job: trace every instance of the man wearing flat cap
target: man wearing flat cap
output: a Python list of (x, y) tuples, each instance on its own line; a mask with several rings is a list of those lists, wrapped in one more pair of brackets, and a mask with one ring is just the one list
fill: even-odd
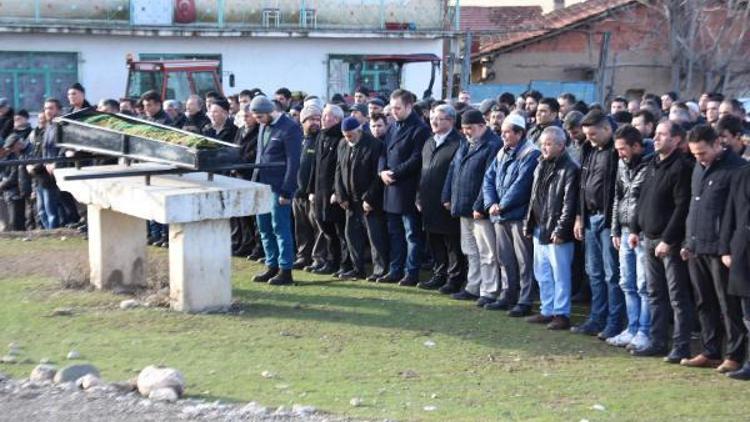
[[(344, 139), (338, 146), (337, 163), (335, 178), (335, 189), (337, 202), (345, 211), (346, 216), (345, 231), (346, 242), (352, 262), (353, 269), (342, 274), (341, 278), (358, 279), (365, 279), (365, 251), (369, 242), (373, 263), (373, 275), (381, 275), (385, 272), (387, 263), (387, 231), (384, 218), (380, 210), (382, 198), (382, 183), (377, 176), (378, 163), (383, 149), (382, 143), (363, 131), (360, 122), (352, 116), (343, 120), (341, 127)], [(371, 275), (368, 280), (374, 280)]]
[(273, 193), (273, 204), (271, 212), (257, 216), (257, 222), (266, 256), (265, 263), (267, 268), (264, 272), (255, 276), (253, 282), (267, 282), (272, 285), (286, 285), (293, 284), (292, 271), (294, 256), (294, 243), (293, 239), (291, 201), (297, 189), (297, 179), (302, 141), (302, 132), (300, 126), (284, 113), (277, 110), (272, 102), (265, 96), (257, 96), (251, 101), (250, 108), (260, 126), (257, 145), (258, 151), (256, 157), (256, 164), (285, 163), (283, 167), (273, 167), (256, 169), (253, 175), (253, 181), (270, 185)]

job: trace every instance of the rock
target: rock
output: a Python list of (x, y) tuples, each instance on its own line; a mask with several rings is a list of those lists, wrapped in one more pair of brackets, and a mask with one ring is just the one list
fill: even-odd
[(437, 410), (437, 407), (433, 405), (426, 405), (428, 406), (424, 406), (423, 409), (425, 411), (431, 412)]
[(7, 375), (3, 373), (0, 373), (0, 382), (4, 382), (10, 379), (11, 378)]
[(152, 294), (146, 297), (144, 300), (145, 305), (149, 307), (168, 307), (170, 302), (169, 294), (165, 295), (159, 293), (155, 293), (157, 294)]
[(295, 415), (305, 417), (310, 416), (316, 413), (317, 411), (316, 407), (311, 406), (299, 405), (295, 404), (292, 408), (292, 411)]
[(159, 388), (151, 390), (148, 396), (149, 399), (156, 402), (174, 402), (178, 400), (178, 395), (176, 391), (172, 388), (167, 387), (165, 388)]
[(73, 314), (73, 309), (71, 308), (57, 308), (52, 311), (52, 316), (72, 316)]
[(424, 342), (424, 346), (431, 348), (436, 346), (436, 343), (432, 340), (427, 340)]
[(76, 386), (81, 389), (87, 390), (93, 387), (101, 384), (101, 380), (98, 377), (91, 374), (87, 374), (80, 378), (76, 382)]
[(129, 381), (125, 381), (121, 382), (114, 382), (110, 384), (114, 391), (123, 394), (129, 393), (137, 390), (137, 384), (133, 382)]
[(79, 352), (75, 350), (71, 350), (67, 355), (66, 358), (69, 360), (79, 359), (81, 358), (81, 354)]
[(60, 241), (66, 241), (67, 239), (67, 237), (65, 236), (61, 236), (60, 239)]
[(400, 376), (405, 379), (411, 379), (416, 378), (419, 376), (418, 375), (415, 371), (411, 370), (406, 370), (399, 373)]
[(268, 379), (276, 377), (275, 376), (275, 374), (269, 371), (263, 371), (261, 374), (261, 376)]
[(30, 381), (36, 381), (40, 382), (53, 380), (57, 371), (56, 367), (48, 364), (40, 364), (35, 367), (32, 371), (29, 377)]
[(76, 364), (64, 367), (57, 372), (54, 377), (54, 381), (56, 384), (67, 383), (73, 383), (85, 375), (91, 374), (99, 378), (100, 374), (95, 366), (88, 364)]
[(16, 356), (10, 355), (6, 355), (1, 357), (0, 358), (0, 363), (7, 364), (13, 364), (17, 363), (17, 359)]
[(124, 310), (137, 308), (137, 307), (141, 306), (140, 302), (134, 299), (128, 299), (120, 302), (119, 307)]
[(10, 348), (7, 354), (9, 356), (17, 356), (21, 355), (22, 351), (20, 349), (16, 348)]
[(178, 397), (182, 395), (184, 391), (185, 383), (184, 376), (178, 370), (171, 368), (152, 366), (148, 366), (141, 371), (137, 379), (137, 388), (141, 395), (148, 397), (152, 390), (163, 388), (172, 388), (177, 393)]
[(244, 415), (259, 416), (266, 416), (270, 414), (270, 410), (266, 407), (262, 406), (255, 402), (250, 402), (239, 410), (240, 413)]
[(606, 410), (605, 406), (604, 406), (600, 404), (595, 404), (590, 408), (593, 410), (601, 411), (605, 411)]
[(361, 398), (355, 398), (357, 397), (350, 399), (350, 405), (353, 407), (360, 407), (362, 406), (364, 402), (363, 401)]
[(28, 237), (25, 237), (21, 238), (21, 241), (24, 242), (28, 242), (32, 240), (32, 239)]

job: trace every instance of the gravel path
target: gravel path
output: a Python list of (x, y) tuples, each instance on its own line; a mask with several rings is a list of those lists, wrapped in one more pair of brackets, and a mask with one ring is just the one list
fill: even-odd
[(9, 379), (0, 373), (0, 421), (49, 422), (92, 421), (122, 422), (129, 421), (276, 421), (303, 421), (316, 422), (349, 420), (319, 413), (312, 407), (295, 405), (294, 408), (267, 408), (252, 402), (246, 405), (223, 404), (219, 402), (208, 402), (190, 399), (180, 400), (174, 403), (156, 402), (144, 398), (134, 392), (124, 393), (109, 385), (93, 387), (86, 391), (80, 390), (72, 383), (54, 385), (50, 383), (40, 383), (23, 380)]

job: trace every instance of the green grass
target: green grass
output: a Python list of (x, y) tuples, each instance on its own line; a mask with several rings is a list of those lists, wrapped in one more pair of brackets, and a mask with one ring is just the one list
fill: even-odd
[[(746, 390), (750, 385), (732, 381), (709, 370), (688, 369), (662, 363), (659, 359), (635, 359), (597, 340), (544, 329), (435, 294), (410, 288), (361, 282), (342, 282), (295, 272), (299, 286), (278, 288), (250, 282), (251, 274), (260, 267), (236, 259), (233, 276), (234, 296), (242, 302), (243, 314), (189, 315), (157, 309), (120, 310), (117, 306), (123, 297), (103, 292), (60, 290), (58, 281), (50, 277), (18, 277), (0, 273), (0, 348), (12, 341), (20, 343), (33, 361), (46, 357), (62, 365), (66, 354), (73, 347), (100, 369), (105, 380), (127, 380), (148, 364), (161, 363), (178, 368), (187, 376), (187, 395), (235, 401), (257, 401), (268, 406), (307, 404), (332, 413), (367, 419), (438, 420), (681, 420), (746, 420)], [(46, 260), (62, 249), (86, 247), (84, 241), (47, 239), (30, 242), (0, 240), (0, 261), (44, 251)], [(0, 365), (0, 371), (19, 377), (28, 375), (34, 364)], [(56, 307), (74, 307), (74, 317), (49, 317)], [(357, 396), (365, 403), (356, 409), (348, 403)], [(277, 375), (269, 379), (261, 376), (263, 370)], [(591, 409), (596, 403), (605, 406), (605, 411)], [(424, 346), (426, 340), (435, 341), (435, 347)], [(436, 411), (424, 411), (425, 406), (436, 406)], [(150, 248), (149, 253), (165, 253)]]

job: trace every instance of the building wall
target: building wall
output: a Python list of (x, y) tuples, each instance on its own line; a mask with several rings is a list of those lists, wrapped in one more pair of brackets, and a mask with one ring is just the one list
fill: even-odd
[[(668, 49), (657, 17), (648, 14), (644, 7), (635, 7), (617, 13), (615, 18), (607, 18), (498, 54), (491, 64), (483, 66), (476, 62), (473, 67), (472, 81), (491, 83), (527, 83), (534, 80), (575, 81), (596, 81), (596, 71), (598, 66), (603, 33), (610, 32), (611, 37), (604, 81), (607, 98), (625, 93), (629, 90), (652, 92), (662, 92), (671, 89), (671, 70)], [(495, 78), (482, 81), (482, 66), (495, 73)]]
[[(79, 56), (78, 72), (80, 81), (87, 89), (87, 97), (92, 101), (124, 95), (127, 75), (125, 60), (127, 54), (131, 53), (136, 57), (141, 53), (170, 54), (222, 54), (225, 93), (234, 93), (245, 88), (259, 87), (266, 92), (273, 92), (277, 87), (285, 86), (293, 90), (302, 90), (310, 94), (325, 96), (327, 84), (327, 55), (332, 54), (395, 54), (430, 53), (441, 56), (443, 43), (438, 39), (376, 39), (324, 38), (170, 37), (149, 37), (102, 35), (58, 35), (33, 33), (17, 34), (3, 34), (4, 50), (59, 52), (77, 52)], [(429, 83), (430, 75), (430, 64), (406, 64), (402, 77), (402, 86), (420, 95)], [(229, 88), (227, 71), (235, 74), (235, 88)], [(436, 82), (435, 97), (442, 95), (440, 84)]]

